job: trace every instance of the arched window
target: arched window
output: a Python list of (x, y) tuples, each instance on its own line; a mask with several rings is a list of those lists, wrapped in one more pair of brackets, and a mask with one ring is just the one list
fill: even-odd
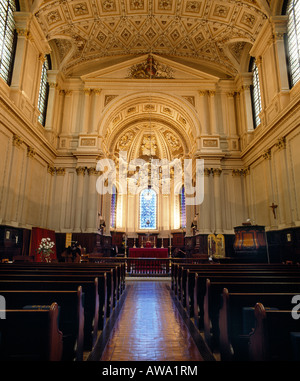
[(145, 189), (141, 191), (140, 196), (140, 229), (156, 229), (157, 203), (157, 196), (156, 192), (152, 189)]
[(11, 81), (13, 65), (15, 53), (16, 41), (17, 36), (15, 29), (15, 23), (13, 14), (16, 10), (16, 4), (14, 0), (1, 0), (0, 3), (0, 75), (9, 86)]
[(116, 228), (116, 224), (117, 206), (117, 190), (115, 185), (114, 184), (112, 188), (111, 203), (111, 212), (110, 225), (112, 228)]
[(254, 128), (256, 128), (261, 122), (259, 115), (262, 109), (261, 103), (261, 99), (260, 86), (258, 68), (255, 62), (255, 60), (252, 60), (250, 67), (253, 77), (253, 83), (251, 87), (251, 91), (252, 103), (253, 112)]
[(287, 36), (287, 42), (289, 69), (290, 78), (291, 86), (294, 86), (300, 79), (300, 0), (290, 0), (287, 2), (286, 13), (288, 15)]
[(45, 125), (46, 117), (47, 105), (49, 89), (48, 76), (47, 77), (48, 71), (51, 67), (50, 57), (47, 55), (43, 64), (42, 68), (40, 84), (38, 103), (38, 108), (40, 112), (40, 114), (38, 118), (38, 120), (44, 127)]
[(182, 187), (179, 196), (180, 215), (180, 222), (181, 228), (185, 228), (186, 226), (186, 216), (185, 199), (185, 190), (183, 185)]

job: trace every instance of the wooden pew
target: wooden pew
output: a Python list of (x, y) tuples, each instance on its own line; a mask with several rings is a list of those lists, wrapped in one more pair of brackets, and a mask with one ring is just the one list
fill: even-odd
[(51, 290), (54, 291), (73, 291), (78, 289), (79, 286), (85, 295), (84, 296), (84, 350), (90, 350), (96, 342), (98, 331), (99, 329), (103, 329), (106, 317), (106, 306), (105, 301), (101, 301), (103, 297), (99, 298), (98, 291), (98, 277), (93, 280), (79, 282), (75, 280), (71, 281), (41, 280), (22, 280), (18, 279), (12, 280), (6, 280), (0, 279), (0, 288), (3, 292), (11, 290), (20, 290), (43, 291)]
[(0, 319), (0, 361), (61, 361), (63, 352), (62, 334), (59, 330), (58, 326), (59, 318), (59, 308), (57, 303), (53, 303), (46, 309), (32, 309), (28, 310), (22, 309), (8, 309), (5, 311), (6, 315), (6, 319)]
[(172, 279), (172, 285), (174, 293), (185, 308), (187, 306), (188, 313), (192, 313), (191, 303), (193, 302), (193, 297), (194, 277), (196, 273), (204, 275), (207, 274), (207, 278), (211, 274), (221, 274), (225, 275), (226, 272), (235, 273), (235, 272), (242, 273), (253, 273), (254, 276), (257, 273), (265, 273), (276, 274), (280, 272), (284, 275), (290, 275), (291, 273), (300, 274), (300, 267), (296, 265), (289, 266), (281, 264), (242, 264), (226, 265), (212, 264), (208, 265), (196, 264), (177, 264), (174, 271), (174, 279)]
[[(60, 273), (55, 271), (51, 273), (35, 272), (26, 273), (22, 272), (17, 273), (13, 271), (5, 272), (0, 272), (0, 280), (8, 280), (15, 281), (13, 280), (29, 281), (33, 280), (40, 281), (55, 281), (60, 282), (71, 281), (75, 282), (80, 285), (87, 281), (95, 282), (94, 274), (82, 273), (75, 273), (71, 272), (67, 273), (63, 272)], [(97, 280), (98, 286), (99, 308), (99, 329), (103, 329), (103, 327), (106, 321), (113, 309), (114, 302), (113, 300), (114, 296), (113, 291), (114, 288), (113, 283), (112, 273), (108, 271), (106, 272), (98, 272)]]
[(51, 305), (52, 302), (56, 302), (59, 307), (59, 329), (63, 335), (63, 351), (62, 360), (74, 361), (72, 360), (83, 361), (84, 328), (84, 307), (83, 305), (85, 296), (82, 292), (80, 285), (76, 291), (64, 291), (42, 290), (1, 290), (0, 294), (4, 296), (6, 301), (6, 308), (13, 310), (14, 309), (20, 309), (24, 308), (29, 309), (34, 309), (43, 308), (43, 306)]
[(246, 293), (250, 292), (261, 293), (300, 293), (300, 282), (284, 282), (276, 281), (267, 282), (263, 280), (255, 282), (256, 281), (247, 282), (247, 278), (245, 278), (245, 282), (234, 281), (228, 280), (228, 282), (223, 281), (219, 282), (214, 282), (207, 278), (207, 284), (204, 302), (204, 336), (207, 343), (213, 351), (219, 346), (219, 312), (221, 305), (221, 295), (224, 288), (226, 288), (232, 292), (237, 292)]
[[(209, 275), (209, 279), (214, 282), (267, 282), (300, 282), (300, 275), (293, 276), (285, 275), (275, 275), (253, 274), (249, 275), (238, 272), (238, 274), (230, 273), (229, 272), (225, 275), (217, 274)], [(206, 293), (206, 287), (207, 274), (204, 275), (196, 273), (195, 276), (195, 284), (193, 292), (194, 294), (193, 300), (194, 304), (194, 317), (195, 323), (199, 329), (202, 327), (203, 321), (203, 313), (204, 297)]]
[(70, 263), (52, 262), (50, 263), (36, 262), (33, 263), (26, 263), (0, 264), (0, 269), (7, 269), (34, 270), (38, 271), (39, 270), (50, 271), (54, 269), (59, 270), (76, 271), (81, 271), (93, 273), (96, 277), (98, 271), (108, 271), (111, 269), (113, 269), (114, 276), (115, 292), (118, 299), (125, 289), (125, 278), (126, 274), (125, 263), (114, 262), (102, 263)]
[(295, 277), (300, 276), (300, 268), (286, 268), (286, 266), (282, 268), (258, 268), (258, 269), (250, 267), (250, 268), (241, 267), (240, 269), (222, 269), (217, 269), (217, 271), (190, 269), (188, 268), (184, 270), (186, 276), (182, 275), (182, 284), (181, 301), (182, 305), (186, 308), (187, 313), (189, 317), (193, 317), (194, 309), (194, 297), (195, 277), (197, 273), (199, 277), (200, 276), (206, 276), (208, 277), (218, 275), (227, 275), (227, 276), (231, 275), (236, 276), (236, 275), (257, 276), (282, 276)]
[[(255, 327), (254, 306), (259, 302), (268, 308), (285, 309), (290, 309), (292, 305), (291, 301), (295, 293), (258, 293), (250, 292), (246, 293), (236, 292), (237, 293), (229, 292), (227, 288), (224, 288), (222, 295), (222, 302), (219, 314), (220, 345), (219, 348), (222, 361), (249, 361), (249, 352), (248, 348), (249, 342), (249, 336)], [(246, 317), (246, 307), (248, 312)]]
[(250, 335), (249, 344), (249, 355), (251, 361), (289, 361), (293, 359), (293, 355), (291, 341), (291, 332), (300, 332), (300, 321), (293, 319), (291, 310), (266, 310), (262, 303), (257, 303), (255, 306), (255, 327), (254, 332)]
[[(9, 274), (13, 274), (13, 276), (17, 276), (18, 274), (25, 279), (29, 279), (32, 276), (36, 277), (43, 274), (49, 276), (58, 274), (61, 275), (77, 276), (83, 279), (83, 276), (98, 277), (100, 287), (100, 279), (106, 272), (107, 308), (107, 318), (111, 314), (117, 303), (119, 294), (118, 287), (117, 269), (114, 266), (100, 267), (95, 268), (91, 266), (84, 268), (80, 266), (82, 264), (54, 263), (49, 263), (49, 267), (44, 263), (39, 263), (33, 266), (27, 265), (23, 266), (11, 264), (5, 264), (5, 266), (0, 266), (0, 274), (1, 278), (9, 279)], [(101, 295), (101, 290), (99, 290), (99, 295)]]

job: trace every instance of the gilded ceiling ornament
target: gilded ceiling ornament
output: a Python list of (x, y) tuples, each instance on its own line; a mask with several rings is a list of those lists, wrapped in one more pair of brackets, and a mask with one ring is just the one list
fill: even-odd
[(171, 67), (156, 62), (151, 55), (149, 55), (146, 61), (142, 63), (138, 64), (132, 66), (129, 70), (128, 78), (140, 79), (155, 78), (155, 79), (160, 78), (169, 79), (174, 78), (173, 75), (173, 71)]
[(126, 133), (120, 138), (120, 140), (118, 144), (118, 148), (121, 150), (123, 150), (129, 146), (133, 140), (134, 136), (133, 132), (131, 131), (130, 131)]
[(174, 151), (180, 148), (180, 142), (178, 138), (174, 136), (171, 132), (167, 132), (165, 136), (167, 141), (171, 147), (171, 150)]
[(146, 135), (148, 136), (144, 136), (141, 148), (143, 156), (144, 155), (148, 155), (146, 156), (155, 155), (156, 153), (157, 147), (156, 140), (155, 136)]

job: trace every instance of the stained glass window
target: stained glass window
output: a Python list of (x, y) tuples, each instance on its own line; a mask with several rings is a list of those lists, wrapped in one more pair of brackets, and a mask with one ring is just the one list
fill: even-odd
[(185, 228), (186, 226), (186, 216), (185, 199), (185, 190), (183, 186), (179, 195), (180, 207), (180, 220), (181, 228)]
[(152, 189), (145, 189), (141, 191), (140, 196), (140, 229), (156, 229), (156, 225), (157, 205), (157, 197), (156, 192)]
[(289, 0), (287, 6), (288, 23), (287, 28), (288, 52), (289, 58), (290, 78), (292, 87), (300, 80), (300, 0)]
[(43, 64), (42, 69), (41, 75), (40, 86), (38, 102), (38, 108), (40, 112), (39, 118), (38, 119), (40, 123), (44, 126), (45, 124), (46, 116), (47, 104), (49, 88), (47, 73), (50, 68), (50, 60), (49, 56), (46, 56), (46, 58)]
[(117, 227), (116, 226), (116, 221), (117, 203), (117, 191), (115, 186), (114, 184), (112, 188), (111, 203), (111, 213), (110, 226), (113, 228)]
[(258, 69), (256, 64), (254, 60), (253, 60), (251, 69), (253, 77), (253, 84), (251, 88), (252, 102), (253, 109), (254, 127), (256, 128), (261, 122), (259, 115), (262, 109), (261, 102), (260, 86)]
[(10, 84), (11, 79), (15, 48), (16, 35), (15, 28), (15, 23), (13, 13), (16, 9), (15, 1), (11, 0), (1, 0), (0, 3), (0, 76), (4, 79), (7, 84)]

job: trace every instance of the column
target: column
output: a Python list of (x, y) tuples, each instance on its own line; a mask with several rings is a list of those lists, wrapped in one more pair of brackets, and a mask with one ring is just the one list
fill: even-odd
[(215, 96), (216, 92), (214, 91), (209, 91), (209, 103), (210, 121), (210, 132), (213, 136), (214, 135), (218, 134), (217, 126), (216, 113), (216, 107)]
[(54, 110), (55, 96), (57, 84), (56, 86), (56, 76), (58, 72), (59, 71), (54, 71), (50, 70), (49, 69), (48, 74), (49, 91), (48, 98), (47, 110), (45, 128), (47, 130), (53, 130)]
[(88, 133), (89, 129), (90, 117), (91, 96), (91, 89), (84, 89), (84, 111), (83, 115), (82, 124), (81, 133), (84, 134)]
[(56, 173), (55, 180), (56, 180), (55, 184), (53, 201), (52, 218), (52, 225), (54, 230), (59, 231), (60, 231), (61, 227), (61, 223), (62, 195), (62, 191), (64, 188), (64, 184), (65, 168), (61, 167), (59, 167), (55, 169)]
[(12, 90), (22, 90), (22, 82), (24, 66), (24, 62), (26, 53), (27, 41), (28, 43), (27, 36), (27, 29), (21, 28), (19, 28), (16, 24), (16, 29), (18, 37), (17, 38), (17, 42), (13, 72), (12, 76), (11, 87)]
[(243, 87), (244, 105), (245, 109), (244, 111), (245, 115), (246, 127), (246, 132), (250, 132), (254, 130), (253, 122), (252, 103), (250, 89), (250, 85), (244, 85)]
[(100, 98), (101, 90), (102, 89), (93, 89), (93, 109), (91, 113), (92, 117), (89, 128), (89, 132), (93, 133), (97, 133), (97, 130), (98, 116), (100, 113), (100, 102), (101, 96)]
[(235, 94), (234, 92), (228, 92), (227, 95), (227, 108), (226, 106), (228, 118), (227, 120), (228, 130), (227, 132), (230, 137), (237, 137), (237, 127), (236, 123), (235, 106), (235, 102), (234, 98)]
[(62, 135), (68, 135), (70, 131), (71, 112), (72, 92), (71, 90), (65, 90), (64, 95), (65, 93), (64, 102), (63, 115), (62, 126), (61, 131)]
[(222, 210), (221, 195), (220, 182), (220, 178), (222, 171), (220, 168), (214, 168), (212, 172), (214, 180), (214, 197), (215, 205), (214, 203), (215, 211), (215, 228), (216, 234), (221, 233), (222, 231)]
[(209, 133), (209, 122), (207, 114), (207, 92), (205, 91), (199, 91), (199, 114), (201, 122), (202, 132), (201, 130), (201, 135), (208, 135)]
[(85, 167), (78, 167), (76, 168), (77, 178), (77, 188), (75, 212), (74, 225), (74, 230), (78, 232), (82, 231), (82, 223), (81, 225), (82, 217), (82, 209), (83, 203), (84, 189), (84, 185)]
[(200, 206), (199, 210), (200, 226), (197, 228), (203, 233), (210, 233), (211, 231), (211, 208), (210, 195), (211, 191), (210, 186), (210, 178), (211, 170), (208, 168), (204, 168), (204, 197), (203, 202)]
[[(97, 195), (96, 184), (98, 172), (96, 168), (90, 167), (92, 168), (88, 168), (89, 181), (88, 194), (87, 216), (87, 230), (90, 232), (96, 232), (97, 230), (97, 221), (98, 217), (97, 202)], [(105, 222), (107, 223), (106, 219)]]

